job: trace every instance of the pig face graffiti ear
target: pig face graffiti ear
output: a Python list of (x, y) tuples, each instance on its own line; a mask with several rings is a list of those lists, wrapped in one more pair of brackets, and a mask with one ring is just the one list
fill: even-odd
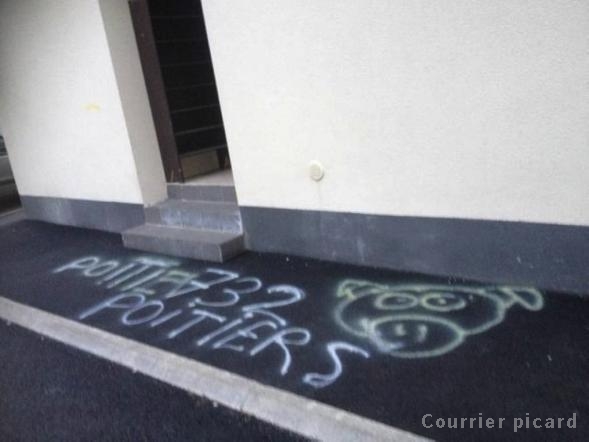
[(337, 298), (344, 298), (350, 300), (356, 299), (363, 296), (377, 292), (382, 290), (382, 286), (368, 281), (349, 279), (350, 280), (345, 280), (339, 284), (337, 292)]
[(502, 287), (497, 287), (495, 290), (502, 298), (508, 308), (514, 304), (518, 304), (529, 310), (536, 311), (543, 309), (544, 301), (541, 292), (534, 288), (504, 286)]

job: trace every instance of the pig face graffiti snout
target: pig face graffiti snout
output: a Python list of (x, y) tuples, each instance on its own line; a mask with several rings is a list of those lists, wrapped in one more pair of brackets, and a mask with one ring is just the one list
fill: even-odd
[(451, 321), (424, 316), (402, 316), (390, 317), (382, 317), (370, 323), (367, 332), (367, 336), (373, 345), (382, 353), (386, 353), (393, 356), (407, 358), (436, 356), (448, 352), (462, 343), (464, 336)]
[(340, 326), (352, 334), (365, 339), (381, 352), (392, 356), (409, 358), (438, 356), (452, 350), (464, 342), (466, 336), (482, 332), (502, 322), (508, 309), (517, 304), (529, 310), (540, 310), (543, 305), (542, 295), (533, 288), (459, 286), (424, 284), (383, 285), (367, 281), (349, 280), (340, 284), (337, 295), (341, 300), (335, 310), (335, 319)]

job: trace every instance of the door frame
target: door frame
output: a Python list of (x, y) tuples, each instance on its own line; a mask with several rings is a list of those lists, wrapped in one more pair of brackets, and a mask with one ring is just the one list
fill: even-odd
[(147, 0), (129, 0), (129, 6), (145, 81), (163, 166), (167, 182), (184, 182), (184, 176), (172, 125), (170, 112), (155, 42)]

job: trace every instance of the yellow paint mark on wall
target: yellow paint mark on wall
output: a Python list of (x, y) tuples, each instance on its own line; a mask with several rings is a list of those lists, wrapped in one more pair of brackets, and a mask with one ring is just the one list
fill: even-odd
[(84, 108), (85, 110), (91, 112), (97, 112), (101, 110), (101, 107), (96, 103), (89, 103), (84, 106)]

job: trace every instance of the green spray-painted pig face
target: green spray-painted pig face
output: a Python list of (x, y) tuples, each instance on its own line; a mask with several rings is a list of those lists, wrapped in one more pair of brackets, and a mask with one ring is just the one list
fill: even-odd
[(467, 336), (483, 332), (502, 322), (508, 309), (517, 304), (529, 310), (540, 310), (543, 305), (542, 294), (535, 289), (503, 286), (478, 287), (426, 284), (409, 284), (387, 285), (357, 280), (346, 280), (340, 284), (336, 295), (341, 299), (335, 310), (335, 318), (338, 324), (350, 333), (368, 340), (378, 351), (398, 357), (413, 358), (438, 356), (452, 350), (461, 344)]

